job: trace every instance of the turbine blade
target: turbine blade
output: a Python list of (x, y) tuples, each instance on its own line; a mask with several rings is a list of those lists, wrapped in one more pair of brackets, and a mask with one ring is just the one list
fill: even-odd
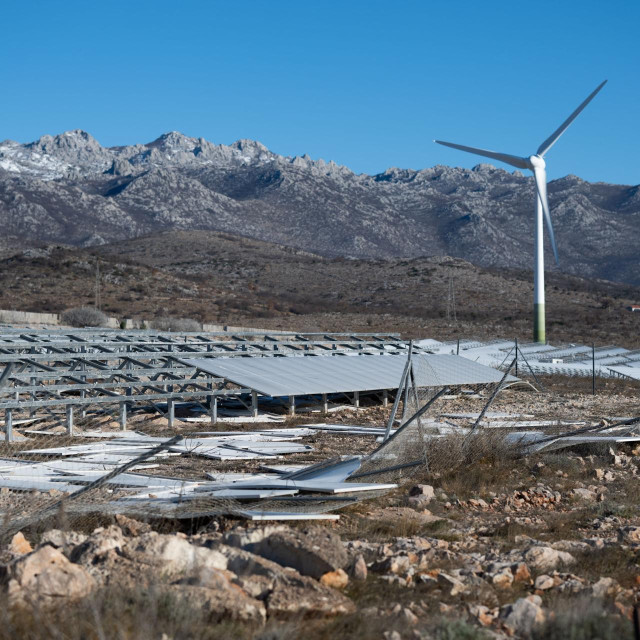
[(539, 199), (542, 205), (546, 227), (548, 232), (556, 263), (557, 265), (559, 262), (558, 253), (554, 235), (554, 232), (548, 206), (546, 175), (546, 170), (542, 167), (535, 168), (534, 166), (533, 170), (537, 193)]
[(524, 170), (530, 167), (526, 159), (513, 155), (500, 153), (482, 149), (475, 148), (438, 140), (434, 140), (434, 142), (445, 146), (498, 160), (505, 163)]
[(537, 151), (537, 155), (543, 157), (546, 152), (550, 149), (580, 113), (604, 86), (608, 80), (605, 80), (593, 91), (561, 125), (556, 131), (540, 145)]

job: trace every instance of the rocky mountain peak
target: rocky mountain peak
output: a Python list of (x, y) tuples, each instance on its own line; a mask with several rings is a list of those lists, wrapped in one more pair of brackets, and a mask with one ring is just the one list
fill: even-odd
[(230, 145), (230, 147), (239, 151), (248, 152), (269, 152), (269, 149), (263, 144), (261, 142), (249, 139), (239, 139)]
[[(314, 160), (307, 154), (291, 157), (275, 154), (259, 141), (241, 139), (225, 146), (170, 130), (149, 144), (104, 148), (86, 131), (74, 130), (25, 145), (9, 141), (0, 143), (0, 221), (6, 237), (19, 238), (27, 245), (56, 242), (79, 245), (109, 242), (175, 229), (209, 229), (272, 242), (324, 255), (363, 258), (393, 258), (449, 254), (485, 266), (530, 268), (533, 261), (534, 189), (531, 177), (483, 163), (471, 170), (440, 165), (418, 171), (394, 167), (376, 175), (356, 174), (332, 161)], [(561, 258), (560, 269), (576, 274), (640, 283), (637, 255), (638, 233), (640, 226), (640, 192), (634, 187), (586, 182), (572, 175), (549, 183), (549, 201)], [(546, 267), (556, 268), (551, 258)]]
[(192, 151), (198, 144), (198, 140), (194, 138), (191, 138), (177, 131), (173, 131), (163, 134), (149, 144), (148, 142), (145, 146), (149, 148), (159, 148), (167, 150), (175, 150)]
[(37, 140), (24, 146), (28, 148), (52, 155), (57, 155), (80, 150), (93, 153), (102, 151), (102, 147), (97, 140), (84, 130), (78, 129), (64, 132), (55, 136), (47, 135), (43, 135)]

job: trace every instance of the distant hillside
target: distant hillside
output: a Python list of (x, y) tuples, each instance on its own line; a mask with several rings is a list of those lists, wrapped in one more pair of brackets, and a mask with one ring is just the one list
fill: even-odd
[[(422, 170), (392, 169), (374, 176), (355, 174), (345, 167), (304, 157), (288, 158), (273, 153), (256, 141), (244, 140), (225, 146), (171, 132), (148, 144), (105, 148), (84, 131), (73, 131), (55, 136), (44, 136), (30, 145), (7, 141), (0, 143), (0, 223), (3, 229), (0, 251), (45, 243), (64, 243), (88, 247), (170, 230), (214, 230), (294, 247), (331, 257), (384, 258), (451, 255), (485, 267), (531, 268), (532, 259), (534, 186), (531, 178), (483, 164), (470, 170), (440, 166)], [(563, 272), (636, 284), (640, 284), (637, 251), (640, 238), (640, 187), (586, 182), (572, 175), (549, 184), (549, 196)]]
[[(397, 331), (407, 336), (476, 337), (516, 336), (530, 340), (532, 287), (530, 271), (482, 269), (458, 258), (430, 258), (387, 260), (330, 259), (286, 247), (215, 232), (172, 232), (88, 249), (55, 248), (30, 249), (0, 261), (0, 307), (55, 312), (74, 306), (94, 303), (97, 259), (100, 263), (100, 290), (103, 309), (111, 316), (149, 318), (166, 314), (214, 323), (313, 331)], [(640, 288), (550, 273), (548, 285), (548, 337), (553, 342), (592, 341), (640, 348), (639, 316), (624, 309), (633, 302), (640, 302)]]

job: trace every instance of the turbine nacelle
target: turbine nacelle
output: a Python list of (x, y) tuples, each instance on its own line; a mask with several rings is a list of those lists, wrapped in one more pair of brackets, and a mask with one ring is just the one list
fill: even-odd
[(529, 165), (529, 167), (533, 172), (537, 169), (546, 169), (546, 162), (541, 156), (537, 155), (531, 155), (526, 159)]

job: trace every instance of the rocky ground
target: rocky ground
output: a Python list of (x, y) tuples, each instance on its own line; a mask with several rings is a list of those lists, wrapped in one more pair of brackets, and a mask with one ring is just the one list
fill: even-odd
[[(340, 521), (328, 523), (251, 523), (227, 518), (203, 519), (196, 522), (139, 521), (120, 515), (102, 522), (72, 522), (63, 518), (45, 532), (27, 529), (5, 540), (0, 557), (5, 606), (0, 613), (0, 638), (208, 638), (374, 638), (399, 640), (403, 638), (632, 638), (632, 611), (640, 599), (640, 517), (638, 513), (638, 449), (623, 445), (516, 457), (500, 446), (485, 447), (461, 456), (454, 447), (433, 449), (429, 467), (413, 470), (396, 491), (342, 510)], [(637, 390), (628, 386), (605, 390), (595, 397), (558, 387), (549, 394), (503, 391), (492, 410), (530, 412), (537, 416), (595, 420), (638, 414)], [(375, 446), (367, 438), (349, 439), (326, 435), (317, 440), (323, 455), (368, 450)], [(336, 416), (337, 421), (378, 422), (385, 419), (381, 408)], [(440, 411), (474, 411), (483, 403), (478, 397), (446, 401)]]

